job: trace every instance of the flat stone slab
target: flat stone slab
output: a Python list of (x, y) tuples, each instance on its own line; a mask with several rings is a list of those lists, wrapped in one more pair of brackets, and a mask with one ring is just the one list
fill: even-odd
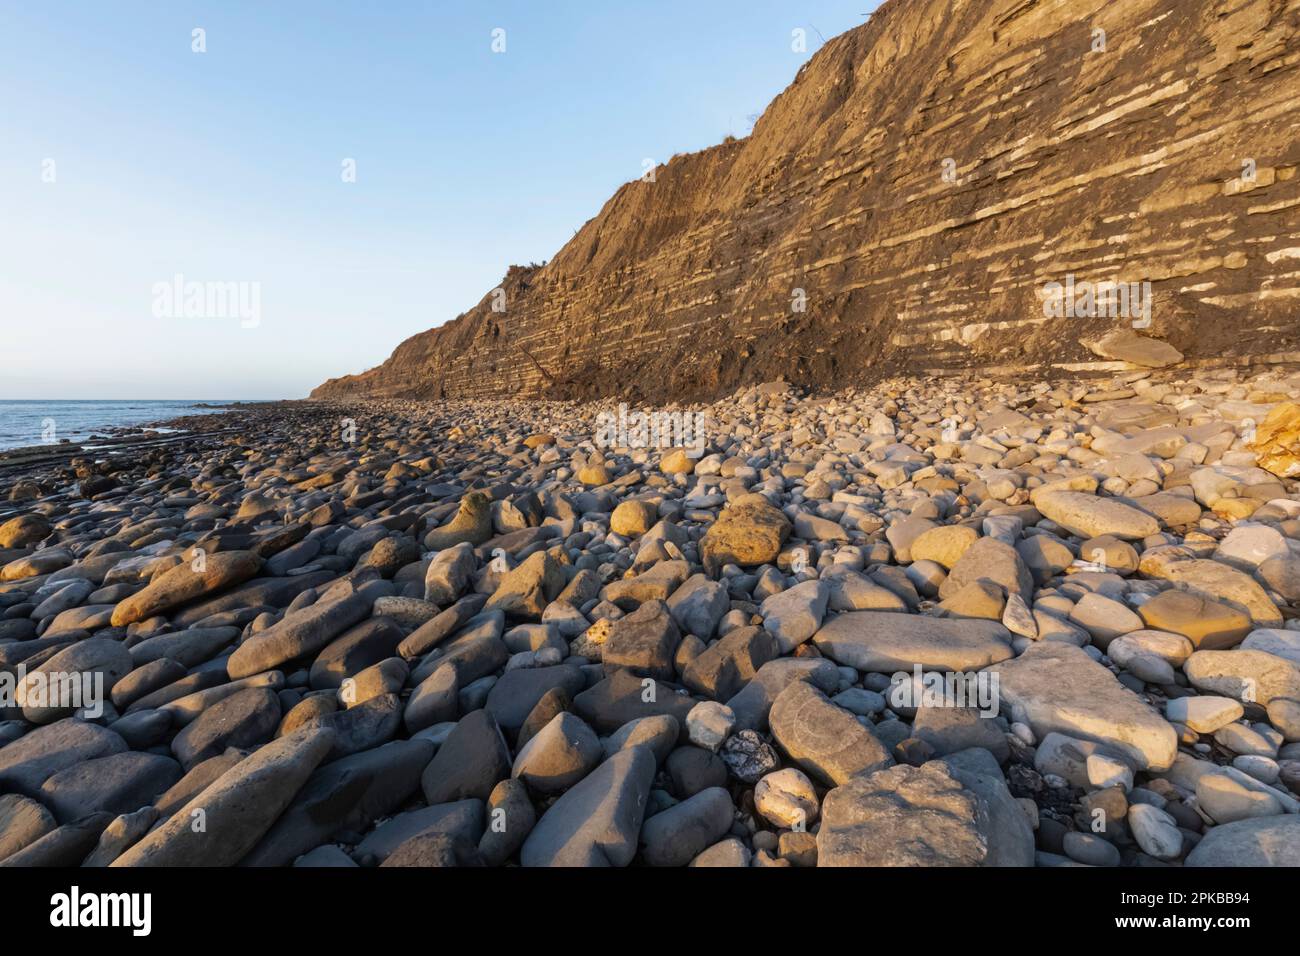
[(1183, 362), (1183, 354), (1167, 342), (1143, 336), (1129, 329), (1116, 329), (1094, 340), (1084, 341), (1084, 345), (1097, 355), (1105, 359), (1125, 362), (1148, 368), (1162, 368)]
[(1040, 642), (1027, 649), (1019, 658), (997, 665), (992, 672), (998, 675), (1002, 712), (1012, 720), (1026, 719), (1040, 741), (1050, 732), (1111, 745), (1134, 761), (1138, 769), (1165, 770), (1171, 767), (1177, 753), (1177, 734), (1171, 725), (1117, 680), (1111, 672), (1075, 646), (1059, 642)]
[(998, 622), (970, 619), (948, 619), (901, 613), (865, 611), (844, 613), (826, 624), (813, 636), (813, 643), (823, 654), (840, 664), (851, 666), (860, 671), (886, 673), (912, 669), (917, 664), (926, 669), (953, 671), (977, 670), (1012, 657), (1010, 632)]
[(1045, 489), (1032, 496), (1033, 503), (1044, 516), (1074, 534), (1086, 538), (1109, 535), (1126, 540), (1137, 540), (1159, 533), (1160, 525), (1156, 517), (1112, 498), (1105, 498), (1070, 490)]

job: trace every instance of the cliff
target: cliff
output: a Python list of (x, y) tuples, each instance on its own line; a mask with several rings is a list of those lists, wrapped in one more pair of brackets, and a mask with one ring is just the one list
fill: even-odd
[(1056, 281), (1149, 283), (1153, 298), (1148, 334), (1167, 340), (1192, 359), (1300, 349), (1300, 0), (889, 0), (865, 24), (826, 43), (771, 104), (747, 138), (674, 159), (657, 170), (653, 182), (628, 182), (544, 267), (510, 268), (500, 290), (451, 322), (407, 339), (376, 369), (323, 383), (312, 397), (624, 396), (650, 400), (706, 397), (779, 374), (802, 385), (839, 386), (886, 372), (1000, 367), (1028, 368), (1097, 361), (1079, 340), (1130, 322), (1125, 318), (1045, 315), (1043, 289)]

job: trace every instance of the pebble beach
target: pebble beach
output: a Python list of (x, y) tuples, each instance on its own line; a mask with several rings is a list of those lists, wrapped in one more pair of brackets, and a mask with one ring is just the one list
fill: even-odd
[(706, 404), (630, 411), (674, 424), (647, 434), (616, 402), (357, 401), (266, 404), (183, 421), (183, 430), (104, 448), (0, 456), (0, 866), (412, 866), (1300, 866), (1300, 372), (1266, 368), (1126, 370), (1105, 377), (1032, 382), (963, 376), (898, 380), (818, 395), (772, 381)]

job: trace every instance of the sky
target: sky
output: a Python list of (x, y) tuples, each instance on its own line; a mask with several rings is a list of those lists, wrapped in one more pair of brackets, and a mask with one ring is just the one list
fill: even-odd
[[(115, 1), (0, 0), (0, 399), (266, 399), (303, 397), (324, 379), (379, 365), (402, 340), (468, 310), (501, 281), (509, 265), (547, 261), (642, 165), (748, 133), (753, 121), (826, 39), (863, 22), (875, 0), (585, 0), (437, 0)], [(793, 50), (796, 29), (807, 34), (806, 53)]]

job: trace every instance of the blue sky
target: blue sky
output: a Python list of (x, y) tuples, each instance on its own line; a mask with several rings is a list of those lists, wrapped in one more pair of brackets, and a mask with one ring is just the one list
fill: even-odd
[[(751, 123), (826, 38), (862, 23), (875, 0), (730, 0), (446, 2), (241, 2), (0, 0), (0, 353), (0, 398), (294, 398), (329, 377), (378, 365), (404, 337), (451, 320), (496, 286), (509, 264), (548, 260), (622, 183), (640, 176), (644, 157), (659, 161), (747, 133)], [(178, 275), (193, 282), (254, 282), (261, 301), (257, 319), (156, 315), (155, 286)], [(793, 29), (807, 29), (808, 53), (791, 50)], [(193, 29), (205, 31), (206, 53), (192, 52)], [(356, 182), (343, 182), (343, 160), (356, 160)], [(505, 29), (505, 53), (491, 50), (495, 28)]]

